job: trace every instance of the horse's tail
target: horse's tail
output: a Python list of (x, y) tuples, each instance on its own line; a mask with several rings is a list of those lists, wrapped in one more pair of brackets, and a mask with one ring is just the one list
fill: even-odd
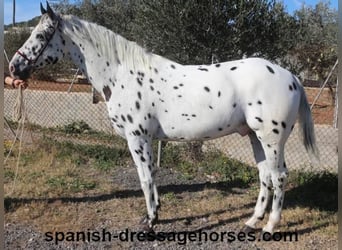
[(299, 117), (299, 120), (301, 129), (300, 131), (302, 135), (303, 141), (303, 143), (305, 147), (308, 152), (313, 154), (318, 160), (319, 158), (319, 153), (316, 144), (316, 142), (314, 130), (314, 125), (312, 119), (310, 107), (303, 87), (298, 78), (294, 76), (294, 78), (296, 82), (299, 87), (300, 95)]

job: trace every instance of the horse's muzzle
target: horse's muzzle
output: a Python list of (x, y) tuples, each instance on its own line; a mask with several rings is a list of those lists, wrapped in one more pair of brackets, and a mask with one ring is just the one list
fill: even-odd
[(32, 67), (28, 65), (25, 65), (25, 67), (20, 67), (22, 66), (16, 65), (11, 63), (9, 66), (9, 70), (12, 76), (12, 77), (21, 79), (22, 80), (27, 80), (30, 76), (32, 72)]

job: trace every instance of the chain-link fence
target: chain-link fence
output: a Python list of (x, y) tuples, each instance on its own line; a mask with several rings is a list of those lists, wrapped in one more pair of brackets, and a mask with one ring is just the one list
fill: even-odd
[[(83, 83), (78, 79), (70, 79), (63, 82), (50, 82), (46, 81), (30, 80), (29, 87), (24, 93), (26, 114), (28, 122), (46, 128), (65, 126), (74, 122), (83, 122), (89, 125), (91, 129), (111, 134), (114, 133), (109, 121), (105, 104), (98, 95), (92, 91), (91, 85), (87, 83)], [(312, 111), (315, 127), (318, 148), (320, 152), (320, 162), (314, 161), (305, 151), (298, 129), (299, 126), (295, 126), (294, 130), (289, 139), (286, 145), (285, 152), (285, 159), (290, 169), (298, 168), (314, 171), (328, 170), (337, 173), (337, 128), (335, 128), (336, 122), (336, 86), (327, 85), (330, 86), (323, 89), (316, 87), (307, 87), (305, 88), (308, 99), (311, 104), (314, 99), (317, 99)], [(237, 134), (233, 134), (217, 139), (204, 142), (201, 146), (203, 151), (209, 148), (219, 149), (230, 157), (252, 165), (255, 163), (252, 150), (248, 136), (242, 137)], [(14, 109), (13, 109), (18, 93), (16, 89), (5, 88), (4, 109), (5, 119), (12, 120)]]

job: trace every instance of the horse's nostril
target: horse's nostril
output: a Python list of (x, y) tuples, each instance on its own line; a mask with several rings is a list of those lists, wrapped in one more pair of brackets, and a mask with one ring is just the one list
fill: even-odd
[(12, 65), (10, 65), (10, 72), (14, 72), (15, 71), (15, 67)]

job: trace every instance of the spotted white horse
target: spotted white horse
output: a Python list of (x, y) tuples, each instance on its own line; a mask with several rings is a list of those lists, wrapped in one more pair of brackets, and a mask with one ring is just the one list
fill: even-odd
[(147, 52), (135, 43), (127, 40), (105, 28), (70, 15), (58, 15), (47, 5), (46, 11), (41, 4), (42, 17), (29, 38), (13, 57), (10, 63), (10, 72), (15, 78), (27, 79), (33, 71), (55, 63), (63, 58), (70, 58), (88, 78), (95, 89), (102, 94), (106, 102), (110, 119), (117, 133), (127, 140), (129, 149), (136, 165), (147, 206), (147, 215), (143, 223), (148, 229), (152, 229), (157, 220), (157, 211), (160, 205), (157, 189), (151, 171), (153, 167), (152, 139), (185, 141), (213, 139), (236, 132), (243, 136), (249, 135), (259, 171), (260, 183), (260, 190), (254, 213), (244, 226), (245, 231), (254, 230), (257, 222), (263, 219), (267, 203), (273, 188), (273, 202), (268, 222), (263, 228), (264, 232), (272, 232), (280, 220), (288, 171), (284, 159), (284, 145), (292, 130), (298, 114), (303, 134), (303, 143), (308, 151), (316, 153), (314, 130), (310, 111), (304, 90), (297, 78), (288, 71), (263, 59), (253, 58), (208, 65), (182, 65), (157, 55)]

